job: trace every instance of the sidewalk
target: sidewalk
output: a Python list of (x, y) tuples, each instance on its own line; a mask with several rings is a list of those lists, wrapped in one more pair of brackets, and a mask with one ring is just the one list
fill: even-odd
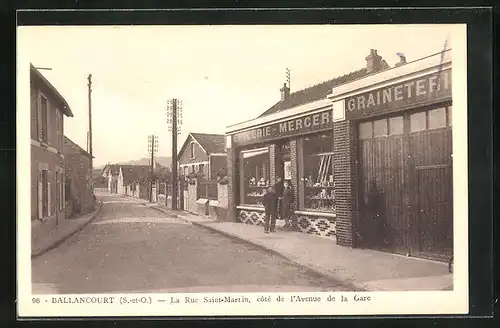
[(31, 246), (32, 258), (36, 257), (57, 246), (75, 233), (82, 229), (84, 226), (96, 217), (102, 206), (102, 202), (98, 200), (96, 207), (93, 211), (76, 218), (72, 218), (68, 219), (64, 218), (59, 219), (59, 224), (56, 226), (56, 220), (50, 220), (46, 222), (39, 222), (32, 224), (31, 231)]
[(355, 249), (336, 245), (332, 240), (299, 232), (287, 231), (277, 227), (276, 233), (268, 234), (263, 234), (263, 227), (233, 222), (222, 222), (185, 212), (174, 212), (159, 204), (153, 204), (143, 201), (145, 205), (192, 223), (218, 232), (227, 236), (241, 240), (262, 248), (269, 252), (277, 254), (295, 263), (339, 281), (355, 290), (378, 291), (412, 291), (451, 290), (453, 285), (453, 275), (449, 273), (447, 263), (444, 263), (394, 254), (368, 249)]

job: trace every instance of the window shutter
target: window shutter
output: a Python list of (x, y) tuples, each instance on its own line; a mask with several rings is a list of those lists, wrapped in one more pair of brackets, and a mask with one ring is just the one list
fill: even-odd
[(43, 219), (43, 198), (42, 193), (43, 195), (42, 182), (42, 171), (40, 170), (37, 172), (39, 173), (38, 176), (38, 217), (39, 219)]
[(56, 119), (56, 148), (59, 152), (60, 148), (60, 126), (59, 122), (60, 114), (59, 116), (59, 111), (56, 107), (56, 115), (55, 113)]
[(41, 141), (42, 137), (42, 130), (43, 122), (42, 124), (41, 105), (41, 95), (42, 94), (38, 93), (36, 99), (36, 106), (37, 120), (38, 140)]
[(47, 208), (49, 218), (51, 215), (51, 187), (50, 189), (51, 184), (49, 181), (47, 184), (47, 192), (48, 190), (47, 197), (48, 203)]

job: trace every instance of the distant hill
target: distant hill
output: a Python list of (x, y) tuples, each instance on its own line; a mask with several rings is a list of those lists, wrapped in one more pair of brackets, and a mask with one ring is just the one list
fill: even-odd
[[(110, 163), (112, 164), (133, 165), (150, 165), (150, 158), (140, 158), (142, 159), (126, 161), (115, 163)], [(172, 161), (171, 157), (164, 157), (157, 157), (156, 156), (155, 161), (161, 165), (166, 167), (170, 167)], [(96, 173), (98, 169), (99, 170), (101, 171), (104, 169), (105, 165), (101, 165), (99, 166), (94, 166), (94, 170), (96, 170), (92, 173)]]
[[(128, 165), (150, 165), (150, 158), (140, 158), (142, 159), (128, 161), (124, 162), (120, 162), (117, 164)], [(172, 161), (171, 157), (156, 157), (154, 161), (160, 164), (160, 165), (168, 167), (170, 166)]]

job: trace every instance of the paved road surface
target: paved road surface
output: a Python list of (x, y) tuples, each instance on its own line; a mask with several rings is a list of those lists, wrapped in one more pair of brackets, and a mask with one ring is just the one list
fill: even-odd
[(102, 197), (104, 204), (97, 218), (90, 224), (58, 247), (34, 259), (32, 265), (33, 293), (125, 293), (142, 292), (146, 293), (161, 292), (226, 292), (331, 291), (345, 290), (342, 286), (328, 278), (316, 274), (279, 257), (247, 244), (190, 224), (145, 206), (133, 200), (117, 196), (107, 196)]

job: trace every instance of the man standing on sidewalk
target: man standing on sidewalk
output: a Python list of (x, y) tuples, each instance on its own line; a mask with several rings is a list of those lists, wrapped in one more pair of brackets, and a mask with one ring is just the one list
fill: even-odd
[(267, 191), (263, 197), (263, 204), (265, 208), (265, 224), (264, 231), (265, 233), (274, 232), (275, 228), (277, 212), (277, 197), (271, 186)]

